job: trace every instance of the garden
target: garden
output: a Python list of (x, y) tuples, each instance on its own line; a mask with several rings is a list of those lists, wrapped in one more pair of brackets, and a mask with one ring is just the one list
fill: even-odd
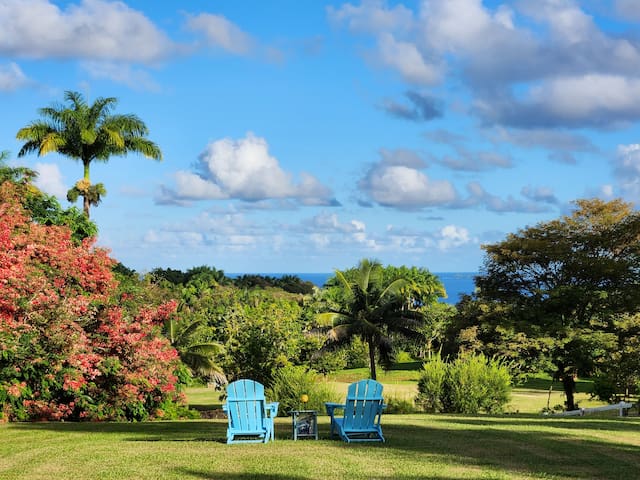
[[(25, 145), (19, 155), (53, 149), (83, 162), (86, 176), (69, 191), (69, 201), (83, 200), (83, 211), (66, 207), (34, 186), (35, 171), (6, 164), (7, 153), (0, 158), (0, 455), (0, 478), (31, 478), (256, 478), (273, 479), (324, 478), (548, 479), (637, 478), (640, 429), (637, 406), (640, 375), (640, 214), (624, 201), (578, 200), (571, 214), (512, 233), (504, 240), (484, 247), (486, 257), (473, 294), (462, 296), (455, 306), (441, 302), (447, 291), (438, 278), (425, 267), (384, 265), (373, 259), (362, 259), (355, 266), (337, 271), (321, 288), (290, 274), (277, 278), (253, 274), (231, 278), (214, 266), (202, 265), (183, 271), (161, 266), (147, 272), (134, 271), (94, 244), (98, 228), (88, 214), (106, 192), (102, 184), (92, 185), (88, 176), (90, 161), (134, 151), (159, 159), (161, 152), (146, 139), (146, 128), (136, 116), (108, 117), (114, 99), (99, 99), (90, 107), (79, 94), (67, 92), (68, 109), (44, 110), (55, 122), (36, 123), (18, 132)], [(347, 444), (331, 438), (324, 403), (343, 401), (349, 383), (368, 378), (382, 382), (386, 407), (382, 422), (385, 444)], [(227, 420), (222, 413), (228, 383), (247, 378), (264, 384), (267, 398), (280, 404), (273, 441), (263, 445), (225, 445)], [(290, 411), (298, 408), (302, 406), (319, 411), (319, 440), (292, 441)], [(575, 418), (561, 418), (560, 413), (622, 400), (637, 402), (626, 417), (606, 413)], [(93, 135), (78, 130), (78, 124), (96, 128)], [(119, 129), (123, 137), (114, 144), (112, 138)]]

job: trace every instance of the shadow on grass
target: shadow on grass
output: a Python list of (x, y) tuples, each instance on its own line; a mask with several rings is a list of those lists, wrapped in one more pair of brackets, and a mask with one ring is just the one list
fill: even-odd
[[(344, 451), (355, 452), (369, 458), (372, 464), (387, 465), (437, 462), (447, 466), (456, 466), (466, 469), (488, 469), (504, 472), (513, 479), (524, 475), (539, 478), (568, 478), (576, 480), (599, 479), (640, 479), (640, 419), (591, 420), (582, 418), (570, 419), (555, 419), (527, 416), (470, 417), (449, 415), (385, 415), (383, 419), (383, 428), (387, 443), (346, 443), (339, 441), (328, 441), (328, 425), (324, 416), (320, 425), (321, 442), (309, 441), (295, 443), (296, 452), (335, 457), (338, 462)], [(222, 420), (125, 423), (24, 423), (7, 425), (10, 429), (42, 430), (58, 432), (103, 433), (121, 437), (121, 441), (211, 442), (212, 445), (225, 443), (227, 420)], [(273, 474), (238, 474), (185, 468), (183, 474), (199, 478), (298, 480), (304, 478), (293, 473)], [(285, 458), (292, 454), (291, 425), (285, 418), (276, 422), (276, 442), (268, 446), (270, 456)], [(257, 444), (254, 448), (236, 449), (241, 459), (263, 447)], [(387, 479), (396, 478), (410, 480), (421, 476), (380, 476), (373, 473), (373, 478)], [(441, 480), (451, 478), (442, 476)]]
[[(579, 422), (563, 421), (561, 425), (550, 422), (536, 422), (531, 419), (494, 418), (488, 419), (453, 418), (449, 416), (442, 419), (433, 416), (425, 425), (411, 424), (387, 424), (384, 431), (389, 442), (387, 446), (395, 450), (395, 454), (402, 460), (408, 461), (424, 454), (455, 458), (458, 464), (470, 467), (489, 467), (509, 472), (515, 478), (522, 474), (546, 477), (581, 479), (640, 478), (640, 466), (637, 459), (640, 452), (640, 422), (610, 421), (605, 425), (596, 421)], [(627, 433), (632, 433), (631, 443), (626, 443), (618, 437)]]
[[(248, 480), (252, 479), (261, 480), (303, 480), (308, 477), (304, 476), (281, 474), (240, 473), (211, 472), (189, 469), (175, 469), (176, 473), (193, 478), (199, 478), (207, 480)], [(421, 475), (412, 476), (398, 475), (387, 476), (383, 475), (372, 474), (371, 478), (378, 480), (423, 480), (425, 477)], [(429, 480), (452, 480), (451, 477), (429, 476)], [(326, 478), (332, 478), (328, 474)]]

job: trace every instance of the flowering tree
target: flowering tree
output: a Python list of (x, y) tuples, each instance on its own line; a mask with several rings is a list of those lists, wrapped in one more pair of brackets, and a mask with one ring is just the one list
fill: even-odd
[(179, 366), (178, 354), (165, 338), (159, 335), (161, 325), (175, 310), (176, 302), (168, 302), (156, 308), (128, 309), (126, 298), (114, 299), (118, 287), (111, 270), (114, 263), (105, 250), (94, 247), (92, 239), (85, 239), (79, 245), (73, 243), (69, 228), (41, 225), (30, 221), (17, 197), (15, 187), (8, 181), (0, 186), (0, 418), (15, 420), (49, 419), (134, 420), (163, 416), (180, 401), (175, 373)]

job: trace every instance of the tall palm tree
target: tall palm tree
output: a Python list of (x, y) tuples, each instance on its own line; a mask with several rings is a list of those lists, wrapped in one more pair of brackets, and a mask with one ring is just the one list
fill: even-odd
[(395, 333), (410, 338), (421, 337), (420, 328), (423, 323), (423, 315), (419, 311), (408, 308), (401, 290), (407, 286), (407, 280), (401, 278), (385, 283), (382, 278), (383, 269), (379, 262), (365, 259), (360, 262), (357, 268), (346, 272), (336, 271), (336, 278), (345, 293), (337, 301), (338, 306), (318, 316), (320, 323), (331, 327), (324, 348), (330, 348), (350, 343), (354, 337), (360, 337), (368, 346), (371, 379), (376, 379), (376, 352), (383, 364), (390, 364), (392, 357), (392, 342), (389, 334)]
[(56, 152), (82, 162), (84, 169), (83, 179), (77, 182), (66, 196), (72, 202), (82, 195), (84, 214), (89, 217), (91, 205), (98, 205), (106, 191), (103, 184), (92, 185), (90, 179), (90, 166), (93, 161), (107, 162), (111, 156), (120, 156), (132, 152), (157, 160), (162, 160), (162, 153), (155, 143), (147, 139), (148, 129), (144, 122), (134, 114), (121, 115), (111, 114), (117, 103), (117, 99), (112, 97), (98, 99), (90, 106), (79, 92), (67, 91), (65, 95), (66, 105), (57, 105), (39, 109), (42, 118), (33, 122), (18, 131), (16, 138), (25, 142), (18, 154), (19, 157), (35, 152), (40, 156)]

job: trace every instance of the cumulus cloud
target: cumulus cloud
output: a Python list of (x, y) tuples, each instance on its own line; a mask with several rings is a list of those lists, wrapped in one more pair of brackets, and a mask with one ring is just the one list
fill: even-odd
[(245, 137), (238, 140), (227, 138), (210, 143), (199, 157), (195, 172), (179, 171), (174, 175), (175, 191), (165, 187), (157, 200), (168, 204), (172, 198), (183, 201), (213, 199), (237, 199), (253, 202), (270, 199), (292, 199), (303, 205), (338, 205), (337, 201), (333, 198), (330, 190), (311, 175), (303, 172), (298, 183), (294, 182), (292, 175), (282, 169), (277, 159), (270, 155), (266, 140), (249, 133)]
[(244, 55), (249, 53), (254, 46), (254, 42), (250, 35), (241, 30), (237, 25), (220, 15), (204, 13), (194, 16), (189, 16), (186, 23), (188, 29), (197, 32), (202, 33), (210, 46), (222, 49), (231, 53), (239, 55)]
[(628, 145), (618, 145), (617, 154), (614, 164), (614, 174), (620, 189), (626, 195), (637, 201), (640, 197), (640, 144), (632, 144)]
[(638, 6), (637, 0), (615, 0), (614, 2), (615, 8), (617, 13), (624, 18), (629, 20), (640, 21), (640, 9)]
[(409, 101), (409, 105), (393, 101), (388, 99), (383, 102), (382, 107), (386, 112), (393, 116), (404, 119), (416, 122), (427, 121), (442, 117), (443, 113), (443, 108), (440, 101), (433, 97), (410, 90), (404, 94)]
[(64, 183), (62, 175), (58, 167), (58, 165), (54, 164), (36, 163), (35, 168), (34, 169), (38, 172), (38, 176), (35, 181), (35, 185), (45, 193), (61, 198), (66, 198), (67, 188)]
[(443, 251), (462, 246), (471, 242), (469, 231), (466, 228), (454, 225), (448, 225), (439, 230), (437, 238), (438, 247)]
[(401, 4), (388, 8), (385, 1), (381, 0), (363, 0), (361, 5), (345, 4), (338, 8), (331, 6), (327, 7), (328, 16), (333, 23), (346, 23), (348, 27), (351, 31), (373, 33), (389, 31), (405, 31), (412, 28), (413, 20), (413, 12)]
[(4, 65), (0, 65), (0, 91), (11, 92), (25, 86), (29, 83), (26, 76), (17, 64), (12, 62)]
[(391, 161), (383, 158), (380, 162), (373, 164), (359, 183), (359, 188), (368, 198), (381, 205), (401, 209), (418, 209), (430, 206), (445, 205), (455, 200), (457, 196), (454, 187), (448, 180), (433, 180), (416, 168), (416, 164), (412, 162), (403, 162), (401, 158), (395, 158)]
[[(430, 0), (419, 3), (415, 11), (404, 12), (402, 18), (414, 17), (410, 27), (402, 31), (397, 27), (397, 7), (391, 7), (385, 2), (363, 2), (358, 8), (347, 2), (334, 17), (352, 31), (373, 36), (376, 42), (375, 52), (370, 52), (380, 64), (399, 73), (409, 84), (436, 85), (443, 79), (445, 72), (459, 73), (459, 79), (472, 95), (473, 113), (489, 125), (504, 125), (529, 129), (542, 127), (603, 128), (640, 119), (640, 43), (630, 29), (613, 34), (602, 29), (588, 12), (585, 3), (572, 0), (525, 0), (495, 7), (481, 0)], [(624, 21), (638, 19), (637, 2), (630, 0), (616, 0), (617, 12), (627, 15)], [(411, 110), (390, 103), (391, 111), (407, 115)], [(572, 161), (569, 154), (556, 152), (552, 155), (559, 161)]]
[(441, 65), (429, 62), (415, 44), (406, 41), (398, 40), (391, 34), (387, 33), (380, 36), (378, 40), (378, 47), (379, 61), (385, 66), (397, 70), (408, 83), (419, 85), (432, 85), (438, 83), (441, 79), (443, 74)]
[(614, 124), (619, 124), (640, 118), (640, 79), (606, 74), (594, 74), (580, 76), (556, 78), (531, 89), (524, 99), (504, 98), (500, 101), (490, 100), (480, 100), (476, 102), (476, 109), (486, 119), (500, 124), (524, 128), (534, 128), (560, 126), (577, 127), (610, 127)]
[(526, 186), (522, 188), (521, 193), (524, 197), (536, 202), (552, 204), (559, 204), (559, 200), (555, 195), (552, 188), (546, 187), (538, 187), (534, 188), (530, 186)]
[(163, 59), (175, 52), (178, 47), (142, 13), (129, 7), (125, 3), (101, 0), (83, 0), (78, 4), (69, 4), (64, 8), (60, 8), (49, 0), (4, 0), (0, 5), (0, 24), (4, 25), (0, 32), (0, 54), (16, 57), (29, 58), (80, 58), (84, 59), (150, 63)]

